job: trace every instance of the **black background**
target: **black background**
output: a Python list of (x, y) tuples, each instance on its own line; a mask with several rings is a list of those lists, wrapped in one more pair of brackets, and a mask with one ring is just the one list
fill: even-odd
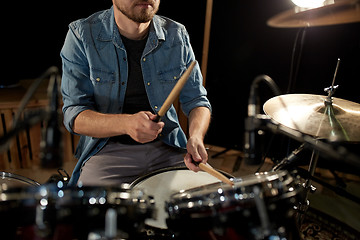
[[(295, 39), (299, 29), (286, 29), (268, 27), (265, 21), (277, 14), (294, 6), (290, 0), (230, 0), (224, 1), (214, 0), (206, 86), (213, 109), (212, 122), (206, 139), (206, 143), (227, 147), (242, 148), (244, 122), (247, 112), (247, 102), (251, 81), (260, 74), (266, 74), (273, 78), (284, 94), (288, 90), (292, 52)], [(66, 0), (53, 2), (41, 1), (23, 1), (11, 2), (3, 19), (2, 29), (3, 47), (3, 56), (1, 84), (12, 84), (22, 79), (36, 78), (49, 67), (54, 65), (61, 68), (61, 61), (59, 54), (70, 22), (80, 18), (84, 18), (97, 11), (109, 8), (112, 4), (110, 0), (91, 1), (79, 0), (74, 1)], [(334, 74), (337, 58), (342, 58), (336, 81), (340, 86), (335, 95), (337, 97), (360, 103), (359, 84), (360, 78), (358, 74), (360, 66), (360, 23), (307, 28), (299, 70), (294, 84), (288, 93), (325, 94), (322, 88), (330, 86)], [(182, 23), (187, 27), (197, 59), (201, 63), (206, 0), (190, 0), (178, 1), (162, 0), (159, 13)], [(261, 102), (263, 103), (273, 95), (264, 85), (261, 89)]]

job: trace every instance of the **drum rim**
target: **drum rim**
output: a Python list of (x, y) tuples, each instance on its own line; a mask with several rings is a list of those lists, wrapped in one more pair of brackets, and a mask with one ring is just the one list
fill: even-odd
[[(208, 196), (216, 191), (219, 187), (228, 195), (234, 193), (238, 190), (248, 188), (257, 185), (265, 185), (270, 182), (275, 181), (284, 183), (284, 186), (290, 186), (289, 188), (293, 187), (296, 183), (296, 179), (286, 170), (282, 170), (275, 172), (265, 172), (258, 175), (254, 174), (245, 176), (245, 178), (240, 178), (234, 186), (230, 186), (219, 183), (214, 183), (185, 190), (184, 192), (173, 193), (171, 196), (171, 201), (167, 202), (167, 206), (170, 205), (177, 205), (181, 203), (185, 199), (189, 200), (192, 199), (196, 199), (200, 196)], [(298, 194), (298, 189), (294, 188), (293, 190), (286, 190), (286, 192), (279, 194), (271, 194), (271, 197), (267, 197), (268, 199), (273, 198), (283, 198), (286, 194), (287, 199), (290, 195)], [(248, 199), (242, 199), (243, 201), (251, 199), (250, 194)], [(269, 181), (269, 177), (274, 178)], [(246, 177), (250, 177), (250, 179), (246, 179)], [(282, 180), (285, 176), (286, 180)], [(221, 196), (220, 192), (218, 195)], [(202, 190), (206, 190), (205, 192)]]
[[(178, 170), (182, 170), (193, 171), (184, 166), (173, 166), (171, 167), (167, 167), (155, 170), (155, 171), (147, 173), (141, 176), (140, 176), (136, 179), (129, 185), (130, 189), (131, 189), (138, 185), (138, 184), (151, 177), (165, 172)], [(216, 170), (220, 172), (230, 179), (231, 178), (235, 178), (234, 176), (224, 171), (217, 169)]]
[[(167, 221), (175, 221), (183, 219), (184, 216), (199, 216), (195, 218), (211, 217), (214, 211), (221, 214), (225, 214), (233, 212), (239, 212), (250, 208), (248, 207), (244, 208), (243, 206), (255, 204), (253, 194), (252, 196), (252, 191), (245, 191), (246, 197), (236, 198), (237, 191), (243, 188), (251, 188), (257, 185), (263, 185), (268, 183), (266, 176), (262, 175), (259, 179), (264, 180), (256, 183), (250, 181), (248, 185), (230, 187), (220, 183), (215, 183), (204, 186), (196, 187), (185, 191), (172, 194), (169, 201), (165, 202), (166, 210), (169, 216)], [(289, 204), (299, 193), (299, 189), (296, 188), (296, 180), (287, 170), (283, 170), (279, 173), (271, 173), (271, 176), (277, 176), (279, 177), (273, 180), (284, 182), (280, 178), (286, 177), (285, 182), (286, 187), (284, 192), (278, 194), (263, 196), (268, 204), (272, 204), (281, 201), (289, 201)], [(222, 191), (217, 193), (217, 186), (221, 186)], [(194, 204), (189, 207), (187, 206), (190, 202)], [(208, 192), (202, 192), (205, 188)], [(220, 199), (225, 196), (224, 200)], [(233, 208), (229, 208), (230, 205)]]
[(1, 171), (0, 173), (1, 179), (9, 178), (19, 180), (23, 182), (27, 183), (33, 186), (38, 186), (42, 185), (38, 182), (34, 180), (27, 177), (12, 173), (8, 172)]

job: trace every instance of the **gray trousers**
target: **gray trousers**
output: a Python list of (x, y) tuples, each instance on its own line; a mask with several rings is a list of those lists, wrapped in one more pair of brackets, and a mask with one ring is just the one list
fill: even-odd
[(78, 185), (87, 186), (94, 186), (119, 185), (123, 183), (131, 183), (139, 177), (150, 172), (163, 168), (175, 166), (180, 166), (184, 165), (183, 159), (186, 152), (184, 150), (171, 147), (159, 141), (154, 142), (141, 145), (130, 145), (109, 141), (103, 149), (95, 155), (90, 158), (82, 167), (80, 177), (78, 181)]

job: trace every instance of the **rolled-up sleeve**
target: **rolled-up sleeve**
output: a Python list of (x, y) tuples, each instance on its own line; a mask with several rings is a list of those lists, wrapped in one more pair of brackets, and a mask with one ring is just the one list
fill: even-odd
[[(211, 105), (207, 97), (207, 92), (203, 84), (203, 78), (198, 61), (190, 75), (188, 80), (180, 94), (180, 99), (182, 110), (186, 116), (190, 116), (189, 115), (192, 109), (199, 107), (206, 107), (212, 112)], [(190, 42), (189, 36), (186, 30), (183, 28), (183, 34), (185, 46), (185, 49), (187, 49), (187, 52), (185, 61), (189, 67), (191, 62), (195, 60), (195, 56), (192, 48)]]
[(73, 124), (75, 119), (79, 113), (87, 109), (94, 109), (93, 94), (93, 87), (90, 80), (89, 73), (89, 69), (85, 51), (84, 48), (83, 43), (80, 39), (80, 34), (74, 30), (76, 30), (76, 26), (71, 24), (62, 49), (60, 55), (62, 59), (62, 68), (63, 72), (62, 74), (61, 91), (63, 99), (63, 105), (64, 125), (68, 131), (74, 134), (73, 130)]
[(202, 76), (198, 65), (197, 63), (189, 79), (180, 95), (180, 99), (182, 110), (186, 116), (190, 116), (189, 115), (192, 109), (199, 107), (207, 107), (210, 111), (211, 112), (212, 110), (211, 105), (207, 97), (207, 92), (205, 88), (203, 87), (202, 82)]

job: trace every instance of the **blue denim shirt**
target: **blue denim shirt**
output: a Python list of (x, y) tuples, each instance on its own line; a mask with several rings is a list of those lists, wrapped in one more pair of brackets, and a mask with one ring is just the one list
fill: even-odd
[[(71, 23), (60, 55), (63, 63), (63, 73), (61, 87), (63, 98), (63, 104), (64, 124), (68, 131), (75, 134), (72, 129), (74, 120), (80, 112), (89, 109), (104, 113), (122, 113), (127, 82), (128, 67), (127, 62), (127, 54), (115, 22), (113, 8), (96, 13), (85, 19), (81, 19)], [(148, 38), (141, 61), (144, 82), (150, 105), (155, 113), (159, 110), (172, 89), (180, 77), (195, 57), (189, 41), (189, 36), (184, 26), (167, 18), (155, 15), (151, 23)], [(188, 116), (191, 110), (201, 106), (211, 108), (210, 104), (206, 96), (206, 91), (202, 84), (202, 76), (197, 63), (188, 80), (180, 94), (179, 99), (183, 112)], [(95, 138), (81, 135), (75, 155), (78, 161), (69, 184), (72, 185), (77, 183), (82, 165), (92, 156), (98, 152), (107, 142), (108, 138)], [(173, 105), (162, 119), (165, 125), (160, 138), (166, 144), (185, 149), (187, 140), (179, 124), (176, 112)]]

